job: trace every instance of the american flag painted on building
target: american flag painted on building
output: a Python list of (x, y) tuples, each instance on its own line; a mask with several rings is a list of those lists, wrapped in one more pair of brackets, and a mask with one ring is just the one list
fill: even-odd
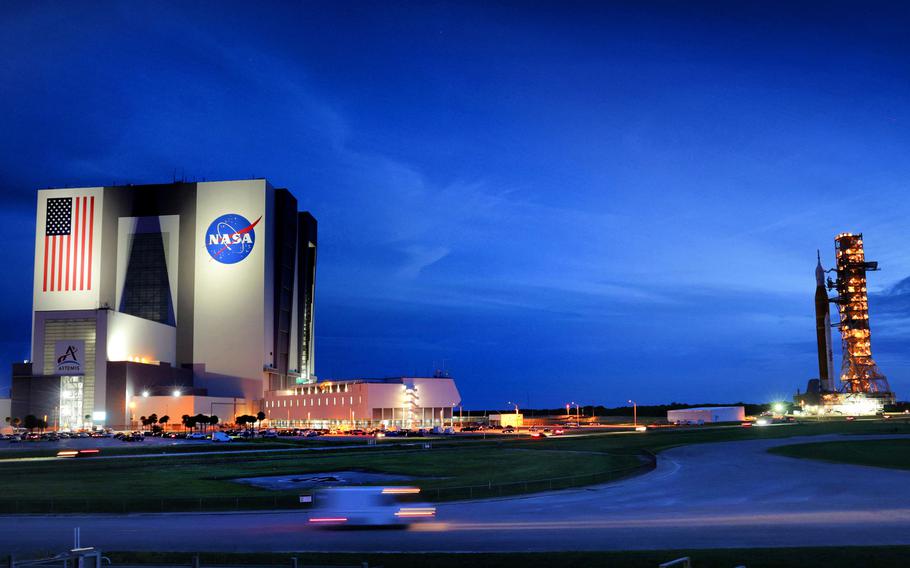
[(46, 292), (63, 292), (92, 290), (92, 259), (95, 207), (95, 196), (75, 196), (73, 197), (54, 197), (46, 199), (46, 207), (42, 289)]

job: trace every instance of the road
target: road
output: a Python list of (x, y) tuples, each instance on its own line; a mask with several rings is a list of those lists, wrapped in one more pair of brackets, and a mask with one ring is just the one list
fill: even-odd
[(691, 445), (662, 452), (656, 470), (642, 476), (610, 484), (519, 498), (441, 504), (436, 522), (405, 531), (318, 531), (307, 527), (303, 513), (277, 512), (213, 514), (157, 514), (0, 517), (0, 551), (20, 553), (66, 549), (72, 542), (72, 528), (81, 526), (82, 544), (107, 550), (242, 551), (489, 551), (612, 550), (694, 548), (910, 544), (910, 492), (903, 490), (910, 481), (910, 472), (794, 459), (765, 453), (771, 446), (857, 437), (815, 436), (798, 438)]

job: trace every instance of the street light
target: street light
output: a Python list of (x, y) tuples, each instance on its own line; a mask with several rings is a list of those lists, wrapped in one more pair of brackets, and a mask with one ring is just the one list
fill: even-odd
[(144, 390), (143, 392), (142, 390), (142, 397), (147, 398), (148, 398), (150, 394), (148, 390)]
[(637, 428), (637, 403), (629, 398), (628, 403), (629, 403), (633, 405), (633, 426)]
[(181, 396), (181, 392), (179, 389), (175, 389), (172, 394), (175, 398)]

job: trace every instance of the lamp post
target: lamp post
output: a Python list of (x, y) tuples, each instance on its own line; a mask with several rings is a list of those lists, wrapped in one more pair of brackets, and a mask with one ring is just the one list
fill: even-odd
[(637, 403), (629, 398), (628, 403), (629, 403), (633, 405), (633, 427), (637, 427)]

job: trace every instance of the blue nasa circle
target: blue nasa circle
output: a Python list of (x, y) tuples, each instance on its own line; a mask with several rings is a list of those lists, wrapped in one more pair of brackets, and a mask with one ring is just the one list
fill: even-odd
[(254, 224), (240, 214), (225, 214), (215, 219), (210, 225), (205, 236), (205, 245), (208, 252), (213, 259), (224, 264), (235, 264), (245, 259), (253, 249), (255, 238)]

